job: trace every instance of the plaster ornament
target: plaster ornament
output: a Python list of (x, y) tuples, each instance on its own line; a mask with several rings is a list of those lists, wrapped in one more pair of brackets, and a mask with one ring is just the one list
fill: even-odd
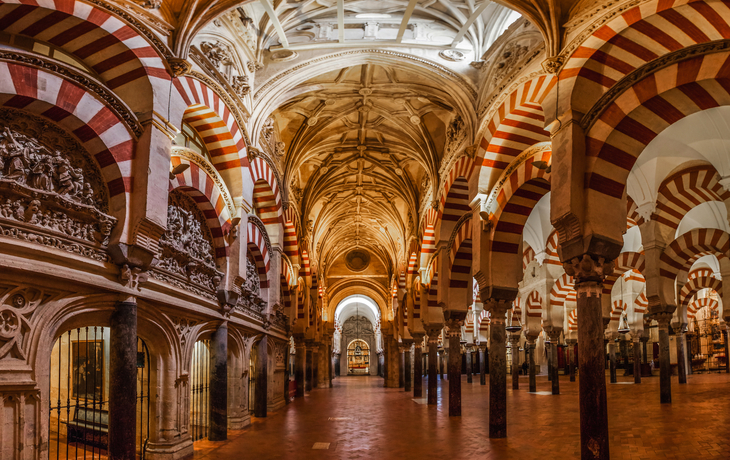
[(29, 346), (28, 340), (33, 329), (31, 321), (32, 316), (39, 306), (44, 294), (49, 298), (52, 293), (45, 293), (33, 288), (26, 288), (14, 286), (8, 290), (6, 286), (1, 292), (9, 294), (0, 298), (0, 363), (5, 360), (18, 361), (16, 360), (26, 361)]
[(466, 56), (461, 52), (457, 50), (451, 49), (447, 49), (439, 52), (439, 56), (443, 59), (448, 60), (446, 61), (456, 62), (464, 60)]
[(234, 90), (239, 97), (243, 97), (249, 94), (251, 89), (249, 82), (249, 77), (245, 75), (239, 75), (237, 76), (233, 76), (231, 80), (231, 84)]
[(217, 289), (222, 275), (216, 268), (212, 236), (205, 222), (205, 217), (192, 200), (179, 191), (173, 191), (169, 197), (168, 206), (167, 229), (160, 239), (160, 247), (162, 251), (156, 269), (162, 270), (175, 275), (189, 282), (213, 291)]
[(125, 263), (120, 270), (119, 280), (122, 285), (130, 289), (141, 290), (140, 285), (148, 280), (148, 276), (146, 272), (144, 272), (138, 267), (132, 267)]
[(141, 4), (144, 8), (151, 9), (158, 9), (162, 6), (163, 2), (163, 0), (144, 0)]
[(276, 51), (271, 54), (270, 59), (275, 62), (285, 62), (293, 60), (298, 57), (298, 53), (290, 50), (279, 50), (281, 51)]
[(492, 85), (495, 85), (507, 75), (511, 74), (514, 69), (521, 58), (527, 54), (528, 50), (528, 46), (521, 45), (517, 42), (513, 42), (507, 45), (506, 45), (501, 54), (501, 59), (494, 67), (494, 72), (491, 77), (491, 81)]
[(257, 32), (252, 19), (240, 13), (239, 10), (234, 9), (225, 14), (227, 18), (233, 26), (234, 30), (250, 50), (255, 51), (256, 45)]
[(447, 153), (451, 153), (457, 149), (466, 137), (465, 127), (465, 123), (460, 115), (456, 115), (447, 128), (446, 139), (446, 149)]
[(250, 73), (254, 73), (254, 72), (263, 68), (263, 65), (257, 62), (253, 61), (248, 61), (246, 65)]
[(637, 206), (636, 211), (645, 221), (649, 221), (656, 210), (656, 201), (651, 201)]
[(315, 126), (317, 124), (318, 120), (316, 117), (312, 117), (314, 118), (309, 118), (307, 121), (307, 125), (311, 127)]
[(325, 101), (325, 105), (330, 106), (337, 104), (335, 99), (326, 99)]
[(200, 46), (201, 50), (212, 64), (219, 69), (223, 66), (232, 65), (233, 61), (231, 47), (220, 41), (211, 42), (205, 41), (201, 41)]
[(412, 124), (416, 125), (420, 123), (421, 121), (420, 117), (418, 115), (414, 115), (409, 118), (409, 119)]
[(562, 66), (565, 60), (564, 56), (556, 56), (547, 59), (542, 62), (542, 66), (545, 71), (551, 74), (557, 74)]

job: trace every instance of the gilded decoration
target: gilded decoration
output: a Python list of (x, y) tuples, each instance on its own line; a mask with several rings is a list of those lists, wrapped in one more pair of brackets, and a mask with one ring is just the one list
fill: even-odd
[(39, 118), (11, 110), (1, 110), (0, 115), (0, 230), (3, 235), (65, 250), (103, 261), (109, 260), (105, 252), (97, 250), (106, 246), (117, 219), (108, 214), (109, 194), (97, 164), (76, 140), (59, 128)]

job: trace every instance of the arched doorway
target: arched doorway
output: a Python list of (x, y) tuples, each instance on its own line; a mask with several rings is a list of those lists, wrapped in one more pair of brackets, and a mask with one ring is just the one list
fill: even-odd
[(347, 349), (347, 375), (370, 375), (370, 346), (363, 340), (357, 339), (352, 341), (351, 341)]

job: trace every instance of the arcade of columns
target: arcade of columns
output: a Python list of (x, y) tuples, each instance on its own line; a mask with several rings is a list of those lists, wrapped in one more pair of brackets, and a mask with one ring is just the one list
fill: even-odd
[[(437, 404), (437, 380), (447, 367), (449, 416), (460, 416), (462, 355), (465, 351), (469, 384), (477, 367), (482, 386), (489, 380), (488, 437), (507, 438), (507, 353), (510, 349), (513, 389), (520, 389), (517, 372), (523, 359), (529, 360), (529, 391), (535, 391), (542, 347), (547, 347), (552, 393), (559, 394), (558, 344), (567, 345), (570, 380), (579, 379), (581, 459), (610, 459), (605, 355), (611, 355), (610, 381), (615, 381), (616, 338), (633, 341), (635, 382), (640, 384), (649, 343), (658, 342), (660, 392), (655, 403), (671, 403), (671, 361), (677, 361), (680, 385), (693, 370), (684, 334), (697, 318), (716, 318), (721, 325), (727, 355), (722, 279), (730, 274), (730, 163), (725, 149), (730, 100), (730, 11), (723, 2), (513, 0), (478, 3), (393, 1), (388, 14), (343, 0), (338, 6), (220, 0), (15, 1), (0, 1), (0, 431), (0, 459), (48, 458), (60, 438), (61, 410), (48, 409), (61, 388), (62, 338), (100, 327), (108, 332), (106, 372), (109, 458), (133, 459), (141, 448), (150, 459), (182, 458), (193, 453), (196, 369), (209, 369), (205, 398), (207, 439), (217, 440), (316, 388), (329, 388), (348, 352), (342, 331), (347, 318), (366, 318), (374, 338), (370, 361), (389, 388), (401, 388)], [(149, 349), (146, 435), (140, 448), (138, 338)], [(198, 343), (206, 343), (205, 368), (195, 357)], [(356, 296), (372, 308), (362, 315)]]

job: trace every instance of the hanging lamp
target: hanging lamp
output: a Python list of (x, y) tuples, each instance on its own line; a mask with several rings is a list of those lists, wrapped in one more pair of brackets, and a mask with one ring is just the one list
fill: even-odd
[(623, 334), (629, 333), (630, 331), (627, 320), (625, 312), (624, 312), (621, 317), (618, 330), (618, 333)]

